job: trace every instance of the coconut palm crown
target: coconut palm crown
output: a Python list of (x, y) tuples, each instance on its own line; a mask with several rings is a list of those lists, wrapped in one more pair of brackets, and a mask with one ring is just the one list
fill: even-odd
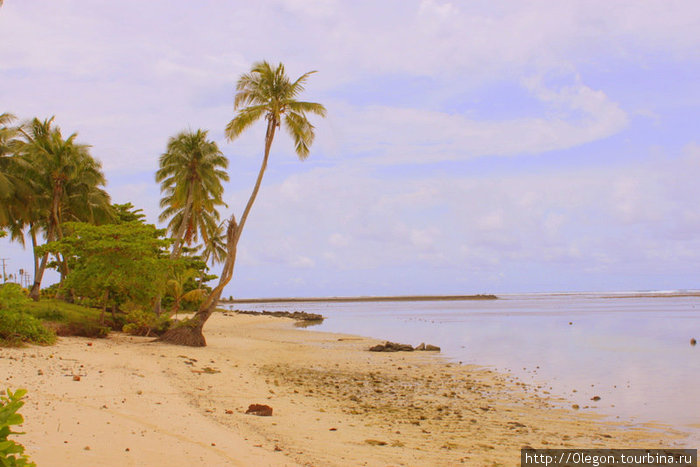
[(228, 166), (228, 160), (219, 149), (215, 142), (207, 140), (207, 131), (201, 130), (194, 131), (183, 131), (168, 140), (166, 152), (160, 156), (160, 168), (156, 174), (156, 181), (161, 184), (161, 191), (164, 195), (160, 202), (162, 210), (159, 220), (171, 219), (168, 228), (173, 235), (175, 241), (172, 252), (173, 257), (178, 256), (183, 244), (191, 244), (200, 234), (206, 242), (209, 232), (215, 229), (220, 215), (215, 207), (225, 205), (222, 199), (223, 192), (222, 181), (228, 181), (229, 177), (225, 170)]

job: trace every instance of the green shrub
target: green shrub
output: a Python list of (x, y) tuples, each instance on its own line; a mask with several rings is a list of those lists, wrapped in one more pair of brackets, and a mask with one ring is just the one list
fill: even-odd
[(54, 299), (58, 292), (60, 287), (60, 283), (56, 283), (51, 285), (40, 290), (40, 298), (43, 299)]
[(19, 389), (13, 393), (7, 388), (7, 396), (0, 396), (0, 465), (10, 467), (36, 467), (36, 464), (30, 461), (24, 453), (25, 447), (13, 440), (8, 439), (8, 435), (17, 435), (24, 433), (11, 431), (10, 427), (13, 425), (21, 425), (24, 421), (23, 417), (16, 412), (24, 405), (23, 398), (27, 391), (23, 389)]
[(26, 291), (18, 284), (14, 283), (8, 283), (0, 286), (0, 309), (9, 309), (16, 310), (32, 302), (31, 300), (27, 295)]
[(127, 323), (122, 328), (123, 332), (134, 335), (147, 336), (154, 334), (159, 335), (168, 330), (172, 322), (169, 317), (165, 314), (158, 316), (152, 311), (145, 311), (139, 308), (134, 308), (126, 316)]
[(55, 333), (45, 327), (40, 320), (29, 314), (9, 309), (2, 309), (0, 312), (0, 344), (12, 346), (17, 346), (23, 343), (48, 344), (55, 342)]
[(63, 322), (67, 319), (64, 313), (59, 310), (55, 308), (40, 308), (37, 310), (32, 312), (32, 315), (38, 319), (45, 321)]
[[(101, 310), (87, 307), (54, 299), (46, 299), (38, 302), (31, 302), (27, 307), (28, 312), (35, 317), (43, 321), (45, 325), (54, 330), (58, 336), (77, 336), (93, 338), (99, 338), (106, 337), (110, 331), (110, 327), (116, 326), (111, 317), (107, 318), (105, 325), (100, 324)], [(116, 329), (121, 330), (121, 323)]]

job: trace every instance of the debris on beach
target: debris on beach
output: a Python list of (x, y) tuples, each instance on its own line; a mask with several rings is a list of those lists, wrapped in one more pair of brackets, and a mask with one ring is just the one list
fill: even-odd
[(272, 416), (273, 410), (270, 406), (262, 404), (251, 404), (248, 408), (245, 413), (260, 416)]
[(370, 346), (369, 351), (376, 352), (387, 352), (410, 351), (441, 351), (440, 347), (429, 344), (422, 343), (414, 348), (414, 347), (408, 344), (403, 344), (387, 341), (383, 344), (379, 344), (371, 347)]
[(374, 446), (386, 446), (388, 443), (384, 441), (373, 439), (367, 439), (366, 438), (365, 443)]

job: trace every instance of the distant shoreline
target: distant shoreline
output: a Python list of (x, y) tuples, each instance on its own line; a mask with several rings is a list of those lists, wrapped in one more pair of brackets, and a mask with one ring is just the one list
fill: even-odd
[(231, 300), (221, 299), (219, 303), (269, 303), (292, 302), (383, 302), (406, 301), (452, 301), (475, 300), (494, 300), (499, 298), (495, 295), (489, 294), (478, 294), (474, 295), (427, 295), (405, 296), (371, 296), (349, 297), (318, 297), (296, 298), (265, 298), (235, 299)]

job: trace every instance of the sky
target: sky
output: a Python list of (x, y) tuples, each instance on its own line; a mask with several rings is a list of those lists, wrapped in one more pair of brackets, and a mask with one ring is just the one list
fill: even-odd
[[(258, 124), (232, 143), (224, 138), (224, 127), (233, 117), (235, 81), (257, 61), (283, 62), (291, 78), (314, 69), (303, 98), (326, 105), (327, 119), (310, 117), (318, 133), (308, 161), (297, 160), (290, 138), (281, 133), (275, 140), (263, 185), (240, 242), (236, 271), (223, 296), (252, 297), (700, 289), (700, 2), (689, 0), (414, 1), (268, 0), (255, 1), (188, 0), (6, 0), (0, 10), (0, 112), (12, 112), (21, 119), (55, 117), (64, 134), (76, 133), (103, 165), (113, 201), (142, 207), (149, 222), (157, 223), (160, 193), (154, 174), (169, 137), (185, 129), (206, 129), (230, 161), (223, 216), (241, 213), (255, 181), (263, 149), (264, 125)], [(31, 268), (31, 252), (2, 238), (0, 250), (10, 272)]]

